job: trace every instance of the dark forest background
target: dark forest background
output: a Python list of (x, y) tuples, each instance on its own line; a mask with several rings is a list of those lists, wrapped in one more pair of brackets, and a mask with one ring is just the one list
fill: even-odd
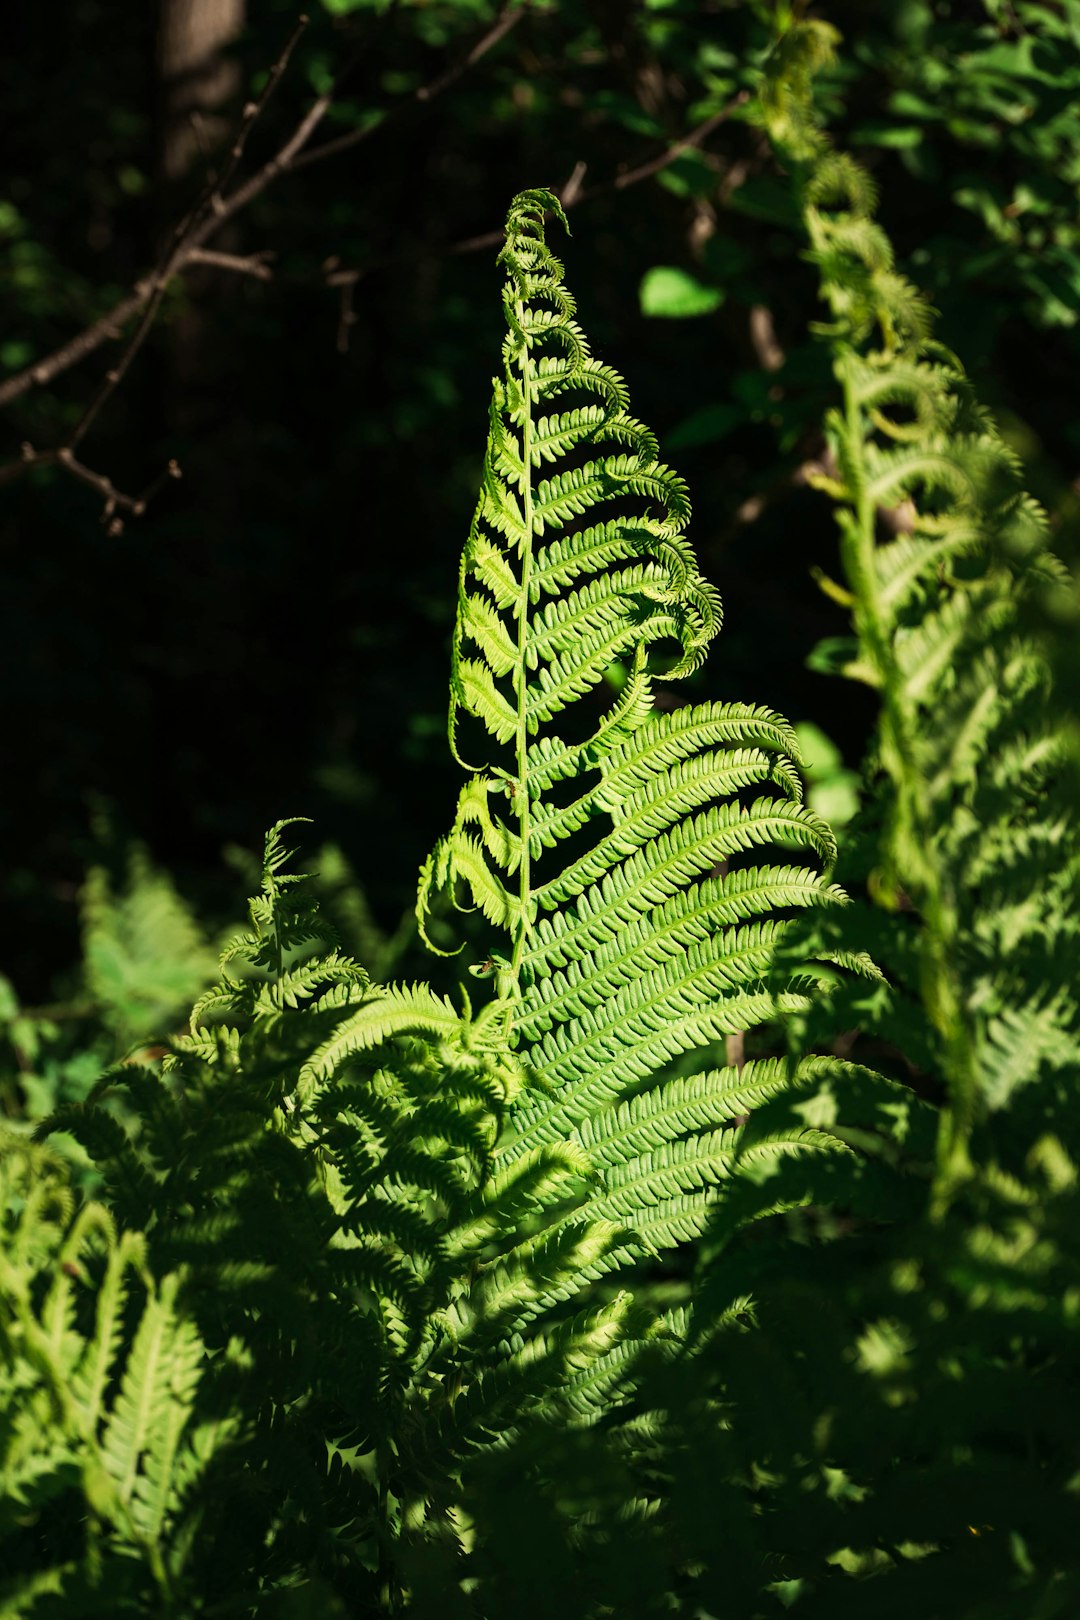
[[(339, 140), (336, 153), (279, 175), (212, 239), (229, 263), (194, 263), (170, 282), (151, 332), (77, 448), (99, 488), (54, 461), (125, 343), (119, 336), (0, 412), (0, 657), (3, 661), (3, 973), (31, 1007), (78, 997), (87, 869), (122, 872), (132, 840), (146, 845), (211, 932), (235, 919), (246, 887), (226, 856), (283, 814), (313, 817), (311, 848), (330, 841), (358, 875), (375, 922), (388, 933), (411, 904), (416, 867), (446, 824), (456, 789), (444, 731), (447, 654), (459, 553), (475, 500), (502, 320), (493, 234), (517, 189), (544, 184), (576, 198), (564, 258), (594, 350), (625, 373), (634, 407), (692, 490), (697, 553), (725, 599), (726, 630), (698, 685), (703, 695), (759, 701), (820, 726), (857, 765), (872, 707), (814, 651), (845, 623), (810, 571), (833, 569), (833, 520), (804, 477), (824, 451), (819, 429), (832, 381), (807, 325), (820, 317), (789, 191), (763, 138), (734, 103), (769, 49), (775, 6), (736, 0), (556, 0), (502, 9), (484, 0), (312, 0), (309, 22), (249, 139), (232, 188), (270, 159), (336, 78), (334, 98), (306, 150)], [(838, 25), (846, 44), (822, 91), (836, 137), (874, 171), (901, 265), (941, 310), (940, 336), (958, 351), (1053, 516), (1057, 551), (1077, 561), (1080, 418), (1074, 408), (1080, 298), (1080, 5), (951, 0), (835, 0), (810, 10)], [(154, 263), (228, 151), (233, 131), (299, 22), (293, 0), (170, 0), (119, 9), (109, 0), (70, 0), (58, 9), (12, 0), (0, 73), (0, 379), (19, 375), (110, 310)], [(127, 495), (154, 488), (143, 515), (104, 510), (103, 478)]]

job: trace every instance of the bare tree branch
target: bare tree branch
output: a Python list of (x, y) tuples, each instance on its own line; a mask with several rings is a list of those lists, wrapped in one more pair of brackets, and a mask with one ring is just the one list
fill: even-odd
[[(219, 181), (213, 176), (189, 212), (178, 223), (151, 279), (151, 289), (143, 314), (116, 365), (108, 370), (67, 441), (72, 451), (78, 446), (123, 379), (151, 330), (166, 291), (175, 274), (192, 262), (192, 256), (227, 217), (227, 206), (221, 199)], [(251, 129), (266, 106), (308, 24), (309, 18), (302, 14), (272, 68), (260, 97), (245, 108), (239, 132), (226, 166), (226, 173), (233, 173)]]
[(187, 263), (194, 265), (204, 265), (224, 269), (265, 281), (273, 279), (273, 273), (268, 262), (275, 256), (271, 250), (265, 250), (249, 255), (238, 255), (212, 250), (197, 248), (191, 252)]
[(221, 202), (222, 195), (240, 164), (249, 135), (271, 98), (286, 70), (294, 50), (310, 22), (307, 14), (301, 14), (282, 52), (272, 66), (260, 95), (245, 105), (237, 134), (220, 174), (215, 179), (210, 201), (216, 212)]
[(755, 355), (762, 370), (774, 372), (782, 368), (785, 362), (785, 353), (777, 337), (771, 310), (766, 305), (756, 304), (749, 311), (748, 333)]
[(575, 164), (571, 174), (559, 192), (560, 201), (564, 209), (572, 208), (580, 198), (584, 176), (587, 170), (587, 165), (579, 159)]
[[(63, 447), (39, 451), (24, 445), (21, 459), (0, 468), (0, 483), (8, 482), (35, 466), (56, 464), (103, 496), (106, 522), (117, 523), (117, 509), (140, 515), (152, 493), (179, 470), (174, 461), (142, 496), (129, 496), (115, 488), (110, 479), (90, 468), (74, 454), (122, 382), (151, 331), (167, 289), (175, 278), (197, 265), (270, 280), (269, 251), (240, 256), (207, 247), (217, 231), (284, 174), (351, 149), (391, 122), (429, 103), (453, 86), (529, 13), (531, 0), (506, 5), (495, 23), (456, 62), (395, 106), (379, 121), (311, 148), (309, 144), (355, 65), (348, 62), (331, 87), (315, 100), (275, 154), (231, 192), (226, 192), (241, 163), (249, 136), (284, 74), (309, 19), (302, 15), (269, 73), (259, 97), (248, 102), (221, 172), (210, 176), (201, 196), (176, 226), (157, 266), (106, 314), (53, 353), (0, 384), (0, 408), (34, 388), (43, 386), (118, 336), (135, 315), (139, 317), (116, 363), (109, 367)], [(597, 186), (583, 189), (584, 163), (578, 163), (562, 189), (562, 205), (568, 209), (651, 178), (692, 148), (697, 148), (749, 98), (742, 90), (692, 131), (653, 158)], [(398, 255), (346, 270), (335, 260), (328, 260), (323, 283), (340, 291), (337, 347), (344, 353), (355, 318), (353, 303), (355, 285), (367, 271), (394, 266), (417, 255)], [(500, 244), (503, 234), (500, 229), (451, 244), (440, 251), (457, 256)]]
[(120, 336), (125, 325), (144, 305), (152, 290), (152, 281), (148, 278), (136, 283), (132, 291), (111, 310), (45, 359), (37, 362), (0, 384), (0, 406), (10, 403), (32, 388), (47, 385), (56, 377), (97, 349), (102, 343)]
[[(331, 141), (313, 151), (305, 150), (354, 64), (348, 63), (329, 90), (317, 98), (276, 153), (230, 194), (224, 194), (242, 159), (249, 136), (280, 81), (310, 19), (302, 14), (272, 67), (259, 97), (245, 105), (238, 131), (220, 174), (210, 176), (200, 197), (175, 228), (156, 268), (107, 314), (49, 356), (0, 383), (0, 407), (11, 403), (33, 388), (47, 384), (111, 339), (118, 338), (133, 315), (140, 317), (117, 362), (105, 374), (64, 446), (39, 452), (25, 445), (20, 460), (0, 467), (0, 483), (12, 481), (34, 466), (57, 465), (104, 497), (104, 517), (112, 529), (122, 522), (113, 515), (119, 507), (137, 516), (144, 511), (150, 492), (134, 497), (121, 493), (105, 475), (94, 472), (75, 456), (75, 452), (123, 380), (151, 330), (168, 287), (176, 277), (196, 265), (211, 266), (268, 280), (267, 253), (241, 256), (206, 248), (215, 233), (282, 175), (306, 162), (318, 161), (354, 145), (416, 105), (432, 102), (486, 55), (528, 12), (529, 0), (508, 7), (460, 61), (417, 90), (408, 101), (398, 104), (378, 124)], [(343, 291), (338, 343), (345, 348), (353, 319), (352, 295)], [(155, 490), (180, 470), (173, 461), (151, 488)]]
[(23, 443), (20, 460), (0, 467), (0, 484), (10, 482), (32, 468), (57, 464), (76, 480), (95, 490), (103, 499), (102, 521), (106, 523), (111, 534), (121, 533), (123, 521), (115, 516), (118, 509), (137, 517), (142, 515), (149, 503), (167, 482), (180, 478), (183, 474), (175, 459), (171, 459), (161, 473), (137, 496), (130, 495), (117, 488), (108, 477), (95, 471), (80, 461), (68, 446), (38, 452), (30, 443)]
[[(300, 166), (301, 153), (324, 118), (346, 73), (341, 74), (333, 87), (317, 99), (275, 155), (228, 196), (222, 193), (241, 159), (248, 136), (281, 78), (308, 21), (302, 16), (274, 65), (260, 97), (244, 109), (243, 121), (223, 171), (173, 233), (173, 242), (157, 269), (141, 279), (111, 311), (53, 353), (0, 383), (0, 408), (11, 403), (35, 387), (46, 384), (117, 335), (133, 316), (151, 304), (155, 313), (170, 281), (189, 267), (217, 230), (269, 187), (281, 175)], [(528, 13), (528, 4), (511, 5), (461, 61), (392, 109), (378, 125), (339, 138), (303, 155), (305, 162), (320, 160), (355, 144), (420, 103), (430, 102), (476, 64)], [(113, 369), (121, 379), (146, 334), (141, 323), (123, 360)], [(80, 431), (80, 438), (101, 409), (104, 400), (92, 402)]]
[(671, 164), (687, 151), (701, 146), (711, 133), (749, 101), (749, 91), (742, 90), (682, 139), (674, 144), (656, 158), (620, 174), (609, 184), (582, 193), (580, 200), (587, 201), (607, 190), (621, 190), (649, 178)]
[[(0, 383), (0, 408), (11, 403), (34, 387), (46, 385), (109, 340), (119, 337), (132, 316), (153, 301), (155, 309), (173, 275), (192, 261), (192, 256), (225, 218), (220, 191), (222, 184), (236, 169), (251, 130), (277, 86), (309, 19), (302, 15), (273, 66), (259, 98), (245, 107), (241, 124), (221, 177), (215, 175), (196, 203), (173, 231), (170, 244), (155, 270), (138, 280), (131, 291), (113, 309), (49, 356)], [(114, 369), (123, 373), (128, 367), (122, 363)]]

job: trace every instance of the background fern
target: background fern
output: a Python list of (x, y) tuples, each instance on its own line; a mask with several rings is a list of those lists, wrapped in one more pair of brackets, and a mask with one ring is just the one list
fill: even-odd
[(0, 1143), (4, 1243), (0, 1264), (0, 1333), (4, 1415), (0, 1459), (4, 1487), (0, 1561), (0, 1602), (6, 1615), (182, 1613), (180, 1556), (205, 1529), (199, 1488), (243, 1424), (236, 1414), (197, 1409), (209, 1376), (206, 1346), (178, 1300), (180, 1277), (174, 1272), (155, 1281), (147, 1266), (146, 1241), (136, 1232), (117, 1233), (111, 1214), (99, 1203), (76, 1204), (64, 1163), (24, 1141)]

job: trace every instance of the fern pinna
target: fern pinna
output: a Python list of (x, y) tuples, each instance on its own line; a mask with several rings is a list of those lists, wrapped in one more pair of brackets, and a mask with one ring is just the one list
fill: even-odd
[(592, 357), (544, 230), (546, 211), (566, 222), (554, 195), (534, 190), (514, 200), (500, 262), (505, 272), (503, 372), (495, 381), (481, 496), (462, 560), (451, 679), (450, 738), (459, 760), (483, 746), (488, 763), (470, 766), (452, 831), (439, 845), (421, 877), (420, 917), (439, 888), (481, 912), (495, 937), (481, 971), (493, 974), (506, 1034), (525, 1070), (544, 1077), (518, 1099), (498, 1162), (577, 1133), (607, 1177), (594, 1214), (621, 1213), (657, 1247), (698, 1230), (712, 1185), (730, 1162), (733, 1136), (718, 1129), (782, 1080), (776, 1068), (700, 1071), (659, 1089), (652, 1084), (668, 1064), (803, 1003), (815, 970), (807, 965), (778, 986), (769, 973), (785, 914), (839, 897), (824, 875), (835, 852), (830, 828), (804, 806), (791, 727), (767, 708), (705, 702), (658, 712), (652, 685), (696, 670), (720, 624), (720, 606), (683, 533), (690, 507), (682, 480), (659, 461), (655, 437), (630, 415), (622, 377)]

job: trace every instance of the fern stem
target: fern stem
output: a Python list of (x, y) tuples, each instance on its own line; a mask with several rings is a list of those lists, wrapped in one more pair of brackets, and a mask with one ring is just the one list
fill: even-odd
[[(514, 804), (516, 808), (520, 841), (519, 893), (519, 913), (514, 925), (513, 949), (507, 987), (511, 1009), (520, 987), (521, 966), (530, 930), (529, 909), (531, 901), (530, 804), (528, 777), (528, 737), (527, 718), (528, 672), (526, 654), (529, 637), (529, 607), (534, 548), (533, 451), (534, 366), (525, 329), (527, 313), (519, 288), (515, 298), (515, 317), (523, 335), (519, 366), (522, 395), (522, 481), (521, 492), (524, 539), (517, 613), (517, 660), (514, 679), (517, 714)], [(511, 1012), (508, 1007), (508, 1033)]]

